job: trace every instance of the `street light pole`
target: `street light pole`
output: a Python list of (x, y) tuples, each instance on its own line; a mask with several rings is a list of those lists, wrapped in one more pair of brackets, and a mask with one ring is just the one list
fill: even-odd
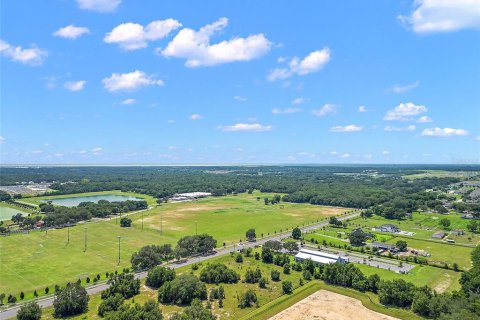
[(121, 236), (117, 236), (118, 240), (118, 266), (120, 263), (120, 249), (121, 251), (120, 242)]
[(84, 252), (88, 251), (87, 250), (87, 229), (85, 226), (84, 231)]

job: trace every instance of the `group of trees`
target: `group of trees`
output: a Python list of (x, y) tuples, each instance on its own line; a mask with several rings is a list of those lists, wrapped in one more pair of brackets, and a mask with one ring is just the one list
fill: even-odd
[(170, 244), (165, 244), (160, 246), (158, 245), (150, 245), (142, 247), (138, 252), (133, 253), (131, 260), (132, 267), (136, 271), (148, 270), (160, 264), (164, 261), (173, 258), (173, 250)]
[(187, 275), (180, 275), (176, 277), (171, 281), (167, 281), (159, 288), (158, 293), (158, 298), (159, 302), (164, 303), (171, 303), (179, 305), (187, 305), (191, 303), (194, 299), (206, 300), (208, 296), (207, 289), (205, 283), (201, 282), (196, 276), (189, 274)]
[(139, 201), (132, 201), (130, 200), (118, 202), (110, 202), (105, 200), (101, 200), (97, 203), (89, 202), (81, 202), (78, 206), (74, 207), (54, 206), (49, 203), (41, 203), (40, 208), (41, 212), (45, 213), (43, 220), (48, 227), (69, 225), (79, 221), (89, 220), (93, 217), (98, 217), (102, 218), (110, 215), (145, 209), (148, 207), (147, 202), (143, 200)]
[(178, 240), (176, 248), (174, 253), (176, 257), (184, 257), (201, 254), (205, 254), (213, 251), (217, 244), (217, 240), (216, 240), (211, 236), (207, 234), (201, 234), (199, 235), (187, 236), (183, 237), (179, 240)]
[(240, 275), (235, 272), (227, 267), (226, 265), (218, 263), (214, 263), (212, 264), (208, 264), (201, 272), (200, 276), (200, 280), (206, 283), (212, 283), (216, 284), (223, 283), (237, 283), (240, 279)]

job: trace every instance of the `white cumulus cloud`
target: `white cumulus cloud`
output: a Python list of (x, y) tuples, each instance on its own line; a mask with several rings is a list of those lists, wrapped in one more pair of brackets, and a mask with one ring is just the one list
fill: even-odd
[(416, 130), (416, 126), (415, 125), (411, 125), (404, 127), (386, 126), (383, 131), (389, 132), (393, 132), (408, 131), (414, 131)]
[(271, 125), (262, 125), (258, 123), (253, 123), (249, 124), (245, 123), (239, 123), (232, 125), (228, 126), (220, 127), (223, 131), (235, 132), (240, 131), (249, 132), (247, 131), (254, 132), (260, 132), (269, 131), (273, 128), (272, 127)]
[(192, 120), (198, 120), (203, 119), (203, 116), (199, 114), (192, 114), (189, 118)]
[(295, 99), (291, 102), (292, 104), (293, 105), (299, 105), (304, 104), (307, 100), (307, 99), (303, 97), (300, 97)]
[(331, 53), (329, 48), (327, 46), (321, 50), (317, 50), (310, 53), (302, 59), (295, 57), (291, 59), (286, 67), (282, 68), (277, 68), (270, 71), (267, 76), (267, 80), (272, 81), (281, 79), (285, 79), (295, 74), (301, 76), (316, 72), (322, 69), (330, 60)]
[(385, 120), (392, 121), (396, 120), (399, 121), (408, 121), (413, 120), (413, 117), (417, 116), (423, 113), (427, 112), (427, 108), (422, 105), (416, 105), (410, 102), (406, 103), (402, 103), (396, 107), (392, 110), (389, 110), (386, 114), (383, 119)]
[(98, 12), (111, 12), (113, 11), (121, 4), (121, 0), (77, 0), (77, 3), (80, 9), (87, 10), (95, 11)]
[(46, 50), (38, 48), (34, 45), (30, 48), (23, 48), (20, 46), (13, 46), (5, 41), (0, 39), (0, 53), (8, 58), (13, 61), (22, 63), (28, 65), (36, 66), (37, 65), (41, 65), (48, 54)]
[(209, 66), (238, 61), (249, 61), (264, 55), (270, 50), (272, 43), (262, 34), (251, 35), (245, 38), (237, 37), (214, 44), (210, 44), (210, 37), (224, 29), (228, 24), (228, 18), (220, 18), (220, 19), (203, 27), (198, 31), (188, 28), (182, 29), (167, 46), (164, 50), (157, 49), (157, 53), (159, 53), (166, 57), (184, 58), (186, 61), (185, 66), (190, 67)]
[(444, 128), (434, 127), (436, 128), (428, 128), (423, 130), (421, 135), (423, 136), (436, 137), (440, 137), (459, 136), (463, 136), (468, 135), (468, 131), (464, 129)]
[(416, 0), (414, 3), (414, 11), (408, 16), (398, 15), (399, 20), (408, 26), (412, 28), (415, 33), (451, 32), (463, 29), (472, 28), (480, 28), (480, 0)]
[(123, 100), (121, 103), (121, 104), (126, 105), (132, 105), (136, 103), (137, 102), (136, 99), (132, 98), (130, 98)]
[(85, 34), (91, 33), (89, 29), (85, 27), (77, 27), (72, 24), (65, 27), (59, 29), (53, 33), (54, 36), (66, 38), (71, 39), (75, 39)]
[(412, 82), (414, 83), (403, 85), (396, 84), (389, 90), (395, 93), (401, 93), (409, 91), (419, 86), (420, 84), (420, 82), (418, 81)]
[(272, 108), (272, 113), (275, 114), (290, 114), (299, 112), (302, 110), (299, 108), (274, 108), (273, 110)]
[(68, 81), (64, 83), (64, 88), (70, 91), (76, 92), (74, 91), (80, 91), (84, 89), (86, 82), (85, 80), (82, 80), (78, 81)]
[(124, 23), (117, 26), (110, 32), (105, 35), (104, 42), (109, 43), (118, 44), (122, 49), (129, 50), (135, 50), (147, 47), (149, 41), (155, 41), (164, 38), (174, 30), (177, 29), (183, 25), (175, 19), (167, 19), (165, 20), (160, 20), (154, 21), (145, 26), (135, 23)]
[(154, 85), (163, 86), (164, 82), (161, 80), (155, 79), (154, 75), (149, 75), (142, 71), (137, 70), (132, 72), (120, 74), (121, 73), (114, 73), (109, 77), (103, 79), (102, 82), (105, 89), (111, 92), (120, 91), (132, 91), (141, 87)]
[(358, 107), (358, 112), (363, 113), (367, 112), (367, 110), (365, 106), (362, 105)]
[(330, 129), (330, 132), (358, 132), (363, 130), (363, 127), (361, 126), (355, 125), (351, 124), (353, 125), (339, 126), (335, 126)]
[(319, 117), (323, 117), (327, 115), (332, 114), (336, 112), (336, 106), (332, 104), (329, 104), (327, 103), (319, 109), (315, 110), (312, 111), (312, 114)]
[(433, 121), (430, 117), (426, 116), (422, 116), (416, 120), (418, 121), (416, 122), (422, 123), (426, 123), (433, 122)]

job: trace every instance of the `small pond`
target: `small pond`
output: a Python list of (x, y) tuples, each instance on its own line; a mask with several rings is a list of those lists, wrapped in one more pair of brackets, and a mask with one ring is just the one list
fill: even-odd
[(18, 209), (4, 206), (0, 206), (0, 221), (10, 220), (13, 215), (20, 213), (24, 216), (27, 216), (28, 214)]
[(106, 194), (104, 195), (82, 196), (62, 198), (58, 198), (54, 199), (44, 200), (44, 202), (51, 201), (53, 204), (63, 206), (69, 207), (78, 206), (82, 202), (92, 202), (97, 203), (101, 200), (106, 200), (110, 202), (115, 202), (131, 200), (136, 201), (145, 200), (143, 199), (131, 196), (120, 195), (110, 194)]

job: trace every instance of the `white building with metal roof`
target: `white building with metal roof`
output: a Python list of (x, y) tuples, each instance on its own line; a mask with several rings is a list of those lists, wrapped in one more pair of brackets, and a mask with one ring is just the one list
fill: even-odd
[(311, 260), (316, 263), (326, 264), (337, 263), (348, 263), (348, 258), (333, 254), (325, 252), (313, 250), (302, 248), (295, 256), (295, 261)]

